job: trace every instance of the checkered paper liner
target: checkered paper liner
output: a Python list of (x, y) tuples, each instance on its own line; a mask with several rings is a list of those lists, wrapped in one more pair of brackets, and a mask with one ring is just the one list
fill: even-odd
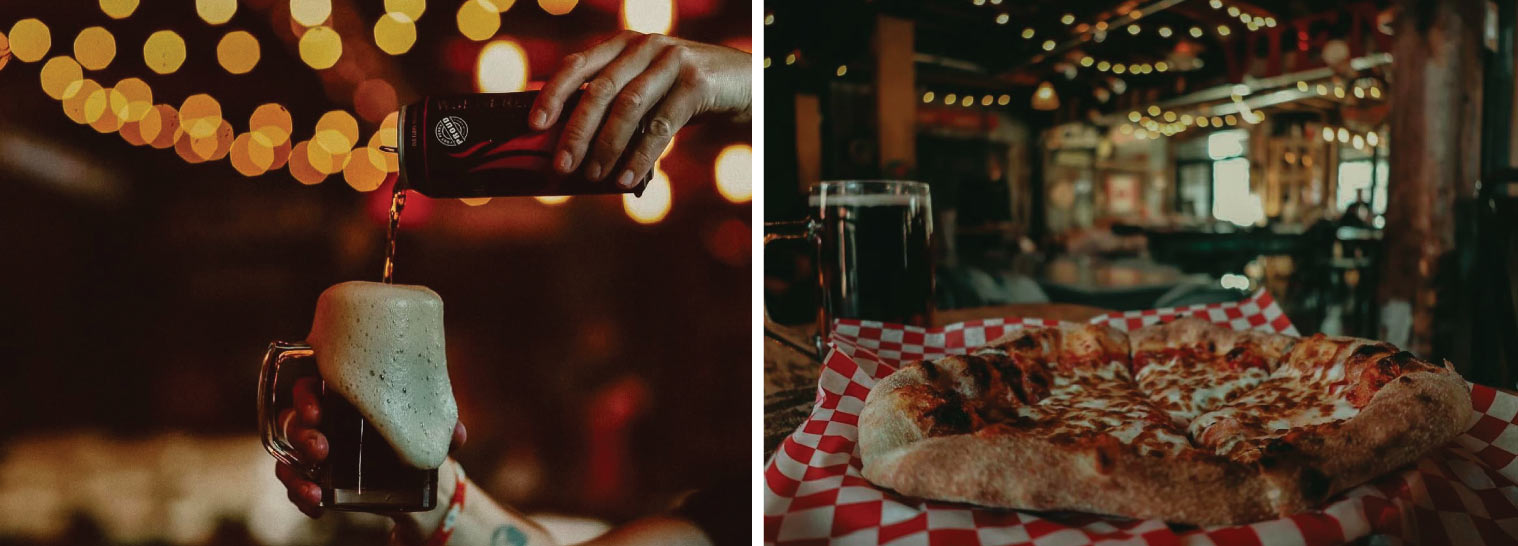
[[(1318, 508), (1288, 517), (1245, 525), (1211, 527), (1171, 526), (1160, 520), (1134, 520), (1080, 513), (1042, 513), (993, 509), (906, 497), (873, 485), (862, 477), (857, 442), (858, 415), (870, 388), (904, 362), (960, 354), (1011, 331), (1030, 326), (1056, 325), (1058, 321), (1024, 318), (974, 321), (929, 329), (864, 321), (839, 321), (820, 377), (817, 402), (808, 420), (783, 442), (764, 468), (764, 528), (766, 544), (977, 544), (1059, 546), (1087, 545), (1320, 545), (1353, 543), (1386, 544), (1475, 545), (1518, 544), (1518, 397), (1481, 385), (1471, 385), (1475, 425), (1449, 445), (1441, 447), (1408, 468), (1381, 477), (1336, 496)], [(1090, 321), (1125, 329), (1196, 315), (1238, 329), (1297, 333), (1268, 294), (1262, 291), (1240, 302), (1102, 315)]]

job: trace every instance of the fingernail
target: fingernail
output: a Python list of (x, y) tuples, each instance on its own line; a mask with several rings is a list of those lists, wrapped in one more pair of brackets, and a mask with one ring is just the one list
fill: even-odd
[(586, 176), (588, 180), (595, 181), (601, 179), (602, 170), (599, 164), (592, 162), (586, 169)]
[(541, 128), (546, 123), (547, 115), (546, 111), (539, 109), (535, 109), (531, 115), (531, 123), (534, 127)]
[(570, 169), (572, 159), (570, 153), (566, 150), (561, 150), (557, 156), (556, 164), (559, 171), (567, 173)]
[(618, 180), (618, 185), (625, 189), (632, 188), (634, 185), (634, 173), (630, 170), (623, 171)]

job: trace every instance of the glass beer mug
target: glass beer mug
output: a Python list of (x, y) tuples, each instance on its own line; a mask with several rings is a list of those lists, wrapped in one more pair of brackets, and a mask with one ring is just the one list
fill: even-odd
[(427, 511), (436, 507), (438, 469), (421, 469), (407, 464), (352, 404), (322, 381), (320, 392), (321, 418), (320, 430), (328, 438), (329, 456), (318, 466), (301, 460), (299, 453), (285, 433), (287, 423), (280, 422), (281, 413), (293, 407), (292, 386), (301, 377), (318, 377), (313, 350), (306, 342), (275, 342), (271, 344), (263, 360), (260, 376), (258, 408), (260, 432), (264, 446), (273, 457), (295, 469), (322, 487), (322, 507), (340, 511), (393, 512)]
[(821, 182), (809, 188), (809, 218), (798, 221), (766, 223), (765, 243), (786, 239), (808, 239), (817, 250), (818, 286), (821, 306), (818, 312), (818, 335), (813, 339), (820, 357), (826, 352), (827, 341), (835, 319), (862, 319), (918, 326), (929, 326), (933, 311), (934, 279), (932, 245), (932, 207), (927, 183), (890, 180), (839, 180)]

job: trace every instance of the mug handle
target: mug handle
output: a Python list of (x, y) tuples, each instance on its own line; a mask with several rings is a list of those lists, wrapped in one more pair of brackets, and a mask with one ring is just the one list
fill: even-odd
[[(764, 223), (765, 232), (763, 242), (764, 247), (773, 242), (787, 240), (804, 240), (816, 244), (816, 239), (820, 236), (821, 224), (814, 218), (809, 217), (801, 220), (777, 221)], [(799, 347), (796, 343), (780, 333), (785, 327), (773, 322), (765, 306), (763, 313), (765, 334), (805, 353), (811, 351), (819, 360), (825, 356), (825, 348), (819, 335), (812, 335), (813, 348), (809, 349)]]
[[(277, 388), (281, 368), (290, 360), (310, 357), (314, 354), (312, 348), (304, 342), (290, 342), (276, 341), (271, 343), (262, 362), (259, 385), (258, 406), (259, 427), (263, 445), (272, 456), (282, 463), (289, 465), (315, 482), (316, 466), (304, 462), (299, 459), (296, 448), (290, 444), (279, 421), (280, 409), (277, 403), (283, 400)], [(286, 391), (285, 396), (291, 396)]]

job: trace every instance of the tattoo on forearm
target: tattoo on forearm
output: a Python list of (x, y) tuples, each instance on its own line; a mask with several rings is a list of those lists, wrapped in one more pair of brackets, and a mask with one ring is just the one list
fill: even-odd
[(527, 543), (527, 536), (523, 531), (512, 525), (503, 525), (496, 528), (492, 535), (490, 546), (525, 546)]

